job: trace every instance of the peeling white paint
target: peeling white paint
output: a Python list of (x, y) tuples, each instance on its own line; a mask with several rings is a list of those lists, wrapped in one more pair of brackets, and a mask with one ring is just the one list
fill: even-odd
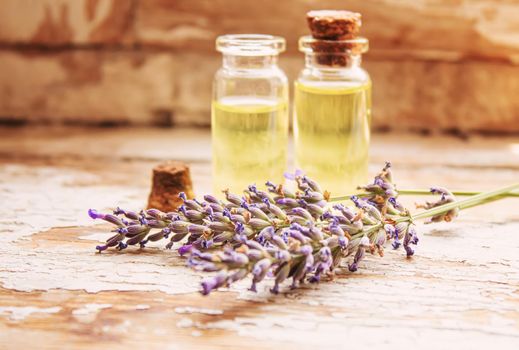
[(139, 304), (135, 306), (135, 310), (146, 310), (150, 309), (150, 305), (144, 304)]
[(42, 308), (29, 306), (25, 307), (8, 306), (6, 307), (0, 306), (0, 315), (8, 315), (11, 321), (20, 321), (24, 320), (31, 315), (36, 313), (41, 314), (53, 314), (57, 313), (61, 311), (61, 307), (57, 307)]
[(90, 323), (94, 322), (97, 318), (97, 316), (101, 310), (110, 308), (113, 306), (110, 304), (103, 304), (91, 303), (83, 306), (83, 307), (73, 310), (72, 313), (73, 317), (78, 321), (82, 323)]
[(111, 304), (102, 304), (90, 303), (92, 304), (87, 304), (81, 308), (73, 310), (72, 313), (73, 315), (77, 316), (81, 315), (96, 314), (101, 310), (109, 308), (113, 307), (112, 306)]
[(189, 328), (194, 326), (196, 324), (189, 318), (183, 318), (179, 320), (176, 325), (179, 328)]
[(223, 310), (214, 309), (202, 308), (187, 306), (183, 307), (179, 307), (175, 308), (175, 312), (181, 314), (187, 314), (198, 313), (208, 315), (221, 315), (224, 313)]

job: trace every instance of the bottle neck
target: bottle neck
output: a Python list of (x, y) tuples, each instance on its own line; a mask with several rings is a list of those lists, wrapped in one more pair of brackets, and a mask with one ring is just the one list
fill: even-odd
[(361, 54), (342, 53), (327, 53), (305, 52), (305, 67), (312, 70), (327, 71), (333, 72), (335, 71), (339, 72), (356, 68), (360, 68), (362, 60)]
[(277, 66), (278, 59), (278, 55), (269, 55), (249, 56), (239, 55), (223, 54), (223, 67), (231, 69), (260, 69), (271, 68)]

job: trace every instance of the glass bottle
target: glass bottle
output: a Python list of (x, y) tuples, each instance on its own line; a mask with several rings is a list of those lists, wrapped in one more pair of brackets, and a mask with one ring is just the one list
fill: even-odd
[(296, 158), (296, 166), (311, 177), (320, 182), (323, 187), (334, 195), (345, 195), (353, 192), (357, 186), (366, 183), (367, 176), (371, 115), (371, 81), (367, 72), (361, 68), (361, 55), (368, 50), (368, 40), (364, 38), (334, 41), (317, 39), (310, 36), (305, 36), (299, 39), (299, 48), (305, 55), (305, 66), (295, 83), (294, 133)]
[(269, 35), (249, 34), (219, 36), (216, 41), (216, 49), (223, 54), (223, 65), (215, 74), (213, 86), (212, 117), (212, 146), (213, 188), (216, 193), (228, 188), (231, 192), (240, 193), (250, 184), (255, 183), (262, 186), (267, 180), (281, 182), (286, 165), (288, 134), (288, 88), (287, 77), (277, 65), (279, 53), (285, 50), (285, 42), (283, 38)]

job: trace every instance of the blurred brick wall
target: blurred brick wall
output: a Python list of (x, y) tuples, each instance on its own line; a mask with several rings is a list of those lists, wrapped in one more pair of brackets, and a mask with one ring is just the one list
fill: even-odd
[(370, 39), (371, 50), (365, 57), (365, 66), (374, 80), (374, 125), (378, 128), (402, 128), (414, 130), (446, 130), (519, 133), (519, 0), (378, 0), (326, 1), (232, 0), (0, 0), (0, 121), (40, 121), (58, 123), (122, 123), (164, 125), (208, 125), (212, 75), (220, 65), (220, 58), (213, 48), (216, 35), (228, 33), (270, 33), (286, 37), (290, 49), (281, 57), (281, 65), (292, 80), (303, 66), (303, 56), (296, 49), (298, 36), (306, 34), (305, 12), (311, 9), (349, 9), (363, 13), (363, 34)]

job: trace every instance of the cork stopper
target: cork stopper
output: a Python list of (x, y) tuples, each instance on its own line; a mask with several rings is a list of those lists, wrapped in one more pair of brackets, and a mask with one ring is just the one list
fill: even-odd
[(365, 52), (367, 49), (367, 40), (363, 38), (358, 37), (361, 25), (361, 14), (355, 12), (339, 10), (319, 10), (307, 12), (307, 19), (308, 25), (311, 32), (311, 37), (303, 37), (300, 41), (300, 49), (305, 52), (308, 49), (317, 54), (317, 63), (332, 67), (341, 67), (349, 65), (351, 61), (350, 55)]
[(169, 161), (164, 163), (160, 164), (153, 168), (152, 179), (152, 187), (149, 195), (147, 208), (154, 208), (165, 212), (169, 212), (177, 209), (183, 202), (179, 195), (180, 192), (184, 192), (189, 199), (193, 198), (194, 196), (189, 166), (185, 163), (174, 161)]
[(317, 39), (330, 40), (343, 40), (355, 38), (359, 33), (361, 25), (361, 14), (355, 12), (335, 10), (315, 10), (307, 13), (307, 21), (313, 37)]

